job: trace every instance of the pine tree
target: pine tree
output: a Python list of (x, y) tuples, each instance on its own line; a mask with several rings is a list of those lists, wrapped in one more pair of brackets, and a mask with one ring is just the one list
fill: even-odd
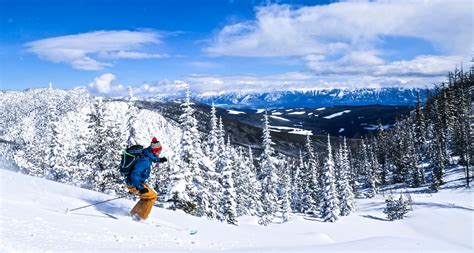
[(119, 195), (125, 195), (128, 191), (123, 185), (123, 181), (122, 176), (117, 168), (117, 164), (121, 161), (119, 160), (120, 142), (115, 139), (114, 137), (119, 135), (119, 131), (118, 127), (111, 122), (107, 122), (109, 123), (105, 127), (105, 137), (106, 135), (105, 143), (106, 147), (104, 156), (102, 158), (102, 162), (104, 165), (105, 169), (100, 172), (100, 176), (101, 180), (99, 188), (102, 192)]
[(288, 170), (283, 168), (281, 180), (280, 184), (281, 194), (281, 204), (282, 216), (282, 220), (285, 222), (289, 221), (291, 213), (292, 213), (290, 197), (289, 188), (290, 190), (290, 183), (291, 183), (289, 175)]
[(258, 214), (260, 210), (260, 201), (258, 196), (261, 191), (256, 178), (255, 169), (251, 160), (251, 149), (249, 146), (249, 156), (244, 156), (241, 148), (238, 149), (237, 157), (234, 158), (235, 162), (236, 170), (234, 174), (235, 180), (234, 179), (235, 185), (236, 196), (237, 212), (237, 216), (247, 215), (251, 215)]
[[(34, 166), (38, 167), (31, 170), (36, 176), (40, 176), (48, 179), (55, 180), (54, 176), (51, 174), (56, 172), (52, 170), (52, 165), (58, 167), (54, 170), (60, 171), (59, 164), (55, 165), (55, 160), (58, 154), (61, 144), (58, 140), (59, 137), (57, 132), (58, 122), (57, 109), (56, 104), (58, 103), (58, 99), (51, 85), (45, 92), (49, 98), (46, 102), (46, 107), (41, 106), (39, 109), (41, 114), (37, 115), (39, 116), (36, 122), (37, 132), (34, 137), (33, 141), (37, 147), (28, 152), (34, 151), (40, 159), (33, 159)], [(52, 153), (56, 151), (56, 154)]]
[(390, 162), (387, 154), (388, 150), (389, 142), (387, 134), (380, 120), (378, 122), (378, 129), (377, 136), (374, 141), (376, 144), (376, 154), (375, 154), (380, 164), (380, 183), (381, 185), (385, 185), (389, 183), (389, 172)]
[(180, 140), (179, 161), (179, 169), (172, 171), (172, 184), (167, 195), (167, 200), (173, 203), (169, 208), (178, 208), (190, 213), (197, 214), (201, 217), (205, 212), (203, 209), (207, 208), (207, 200), (204, 193), (198, 200), (198, 194), (207, 190), (203, 187), (202, 168), (200, 163), (204, 156), (201, 147), (200, 137), (197, 127), (197, 121), (194, 117), (194, 110), (191, 103), (189, 90), (187, 90), (185, 99), (181, 106), (183, 112), (179, 119), (183, 133)]
[(321, 190), (319, 182), (319, 165), (318, 160), (314, 152), (314, 149), (311, 143), (310, 135), (306, 135), (306, 139), (304, 161), (306, 161), (301, 169), (300, 177), (301, 183), (301, 211), (304, 212), (313, 213), (317, 212), (320, 203), (321, 195)]
[[(38, 112), (32, 111), (29, 117), (23, 119), (18, 130), (22, 133), (17, 138), (23, 137), (24, 141), (24, 145), (20, 146), (15, 152), (13, 156), (13, 160), (18, 167), (19, 167), (21, 172), (32, 176), (39, 177), (45, 177), (46, 174), (44, 169), (41, 165), (44, 159), (42, 153), (43, 149), (38, 143), (40, 139), (44, 134), (40, 135), (37, 126)], [(31, 156), (31, 154), (36, 154), (35, 156)]]
[(405, 156), (407, 166), (410, 168), (411, 172), (411, 180), (407, 183), (413, 187), (419, 187), (425, 182), (423, 172), (418, 164), (420, 156), (417, 153), (416, 148), (417, 150), (416, 143), (416, 137), (415, 139), (416, 133), (412, 130), (414, 129), (409, 128), (408, 131), (407, 135), (408, 137), (406, 141), (407, 143), (407, 148)]
[(268, 115), (269, 114), (265, 113), (264, 118), (263, 137), (262, 135), (263, 145), (263, 151), (260, 157), (260, 163), (261, 173), (259, 177), (262, 187), (262, 193), (261, 197), (262, 203), (262, 209), (261, 217), (258, 224), (264, 225), (268, 225), (273, 221), (274, 215), (278, 209), (278, 195), (277, 190), (278, 184), (278, 180), (276, 172), (276, 162), (274, 150), (272, 146), (272, 141), (269, 128), (269, 122)]
[(418, 156), (418, 160), (422, 160), (423, 156), (425, 152), (426, 140), (426, 122), (424, 113), (422, 105), (419, 91), (417, 91), (417, 102), (414, 121), (414, 131), (415, 147), (416, 153)]
[(410, 123), (407, 122), (407, 120), (397, 122), (395, 126), (394, 133), (392, 141), (392, 147), (390, 151), (391, 157), (395, 167), (394, 175), (394, 183), (405, 183), (409, 184), (411, 179), (410, 176), (410, 172), (413, 168), (413, 155), (415, 155), (413, 152), (409, 154), (410, 143), (412, 140), (409, 136)]
[(128, 109), (126, 114), (126, 118), (127, 120), (126, 125), (128, 132), (127, 140), (126, 142), (129, 147), (138, 143), (138, 134), (136, 128), (137, 117), (139, 112), (138, 108), (134, 105), (133, 97), (130, 93), (130, 97), (128, 103)]
[(339, 217), (340, 211), (335, 184), (334, 173), (334, 160), (332, 154), (332, 150), (330, 142), (330, 137), (328, 133), (328, 155), (324, 163), (323, 172), (321, 176), (323, 185), (323, 200), (321, 214), (323, 220), (327, 222), (332, 222), (336, 221)]
[(337, 182), (337, 189), (339, 200), (340, 206), (341, 216), (346, 216), (355, 210), (354, 201), (354, 196), (352, 188), (349, 182), (349, 173), (350, 169), (349, 165), (348, 150), (346, 140), (346, 138), (344, 138), (343, 146), (339, 150), (338, 155), (339, 153), (339, 176)]
[(225, 221), (230, 224), (238, 225), (237, 216), (236, 206), (237, 206), (235, 201), (236, 197), (232, 172), (234, 166), (234, 162), (232, 159), (232, 153), (233, 151), (230, 145), (230, 141), (229, 140), (225, 150), (223, 156), (227, 157), (226, 162), (221, 172), (222, 178), (222, 182), (223, 192), (221, 200), (220, 209), (220, 213), (219, 218), (220, 216), (221, 221)]
[(294, 210), (298, 212), (302, 212), (302, 208), (303, 188), (303, 181), (301, 177), (301, 174), (304, 169), (305, 163), (304, 165), (303, 157), (301, 149), (299, 152), (299, 158), (297, 163), (293, 171), (292, 180), (291, 194), (292, 206), (291, 206), (293, 211)]
[(217, 150), (217, 154), (219, 154), (216, 159), (215, 163), (216, 169), (217, 172), (220, 173), (222, 169), (225, 165), (225, 159), (224, 157), (220, 155), (224, 152), (225, 148), (225, 138), (224, 140), (225, 133), (223, 125), (222, 119), (223, 118), (219, 117), (219, 120), (217, 132), (217, 146), (215, 149)]
[(444, 135), (444, 131), (440, 128), (442, 128), (442, 121), (439, 115), (438, 103), (435, 99), (433, 109), (436, 116), (434, 123), (433, 132), (435, 134), (433, 142), (433, 146), (432, 150), (433, 152), (432, 167), (432, 177), (431, 188), (437, 191), (443, 183), (443, 179), (445, 167), (445, 161), (446, 161), (444, 149), (445, 147), (444, 141), (446, 137)]
[(352, 150), (348, 147), (347, 152), (348, 150), (349, 169), (348, 178), (349, 176), (349, 182), (354, 193), (356, 196), (357, 190), (357, 183), (356, 185), (357, 177), (357, 171), (354, 160), (352, 153), (353, 154)]
[(369, 166), (367, 172), (366, 178), (369, 191), (369, 197), (375, 197), (378, 191), (379, 180), (378, 177), (378, 172), (380, 169), (380, 165), (374, 150), (374, 146), (373, 144), (371, 145), (366, 147), (369, 161)]
[(394, 198), (391, 192), (390, 195), (386, 198), (385, 203), (386, 201), (386, 208), (384, 209), (384, 213), (387, 214), (387, 218), (392, 221), (395, 220), (403, 219), (406, 215), (411, 209), (410, 205), (411, 197), (407, 198), (402, 194), (401, 193), (399, 199), (394, 199)]
[(460, 164), (465, 165), (466, 187), (470, 187), (469, 176), (469, 165), (471, 162), (471, 157), (473, 152), (472, 148), (473, 142), (471, 134), (472, 130), (470, 122), (470, 117), (473, 117), (472, 104), (473, 104), (471, 100), (474, 84), (474, 77), (465, 73), (462, 70), (454, 73), (456, 78), (453, 82), (453, 86), (452, 88), (456, 98), (458, 98), (451, 102), (455, 104), (454, 108), (455, 110), (454, 117), (452, 145), (454, 153), (460, 156)]
[(109, 148), (107, 140), (106, 125), (104, 114), (104, 104), (102, 98), (97, 98), (93, 104), (93, 109), (89, 115), (89, 125), (90, 133), (89, 146), (87, 152), (89, 154), (87, 163), (90, 169), (86, 176), (88, 178), (85, 187), (91, 189), (102, 192), (106, 189), (105, 182), (103, 177), (103, 173), (108, 167), (104, 157), (107, 157), (108, 150)]
[[(443, 88), (441, 91), (441, 98), (438, 104), (439, 112), (440, 112), (439, 117), (439, 126), (441, 131), (439, 136), (440, 140), (441, 150), (445, 165), (449, 164), (450, 158), (448, 140), (452, 132), (453, 113), (454, 110), (452, 105), (449, 103), (448, 90)], [(452, 80), (450, 77), (450, 81)], [(449, 74), (452, 75), (452, 73)]]
[[(73, 135), (77, 137), (76, 138), (74, 143), (68, 151), (69, 165), (72, 168), (70, 174), (68, 181), (75, 186), (84, 187), (85, 183), (89, 177), (91, 170), (90, 171), (89, 161), (88, 157), (91, 155), (86, 152), (90, 149), (91, 130), (90, 126), (92, 104), (94, 103), (94, 98), (87, 97), (86, 107), (85, 105), (76, 117), (72, 117), (72, 121), (71, 125), (76, 125), (72, 130)], [(68, 125), (67, 129), (71, 129)]]
[(398, 215), (398, 203), (394, 198), (392, 194), (389, 194), (385, 200), (386, 206), (383, 212), (386, 214), (387, 214), (387, 218), (390, 220), (394, 220), (397, 219)]
[(167, 192), (165, 199), (165, 207), (170, 209), (175, 210), (179, 209), (191, 214), (196, 211), (196, 204), (193, 197), (196, 191), (195, 187), (192, 183), (192, 175), (188, 167), (184, 166), (180, 160), (177, 160), (171, 167), (170, 183)]
[(67, 182), (67, 174), (65, 173), (66, 167), (66, 159), (61, 151), (65, 149), (60, 139), (60, 134), (59, 130), (60, 126), (57, 107), (57, 102), (53, 99), (48, 102), (48, 125), (50, 136), (49, 150), (47, 159), (49, 164), (48, 168), (47, 177), (51, 180), (60, 182), (64, 183)]
[(370, 147), (367, 143), (366, 145), (366, 140), (362, 139), (360, 148), (361, 156), (359, 162), (359, 168), (360, 172), (358, 173), (362, 174), (365, 186), (368, 190), (368, 197), (374, 197), (377, 191), (375, 175), (374, 168), (375, 167), (377, 166), (375, 162), (371, 153)]
[[(209, 134), (207, 138), (207, 154), (211, 159), (215, 164), (219, 154), (219, 141), (220, 129), (218, 129), (218, 124), (215, 105), (216, 104), (212, 103), (211, 110), (211, 117), (210, 122), (211, 128)], [(222, 124), (221, 120), (219, 123)]]

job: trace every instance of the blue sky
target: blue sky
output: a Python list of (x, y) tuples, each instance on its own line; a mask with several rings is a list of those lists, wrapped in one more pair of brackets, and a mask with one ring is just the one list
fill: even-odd
[(88, 87), (91, 91), (107, 95), (125, 94), (130, 85), (136, 94), (149, 95), (176, 92), (186, 82), (193, 92), (208, 92), (277, 89), (307, 89), (337, 87), (429, 86), (444, 79), (448, 71), (461, 64), (468, 65), (472, 51), (472, 2), (468, 0), (441, 1), (415, 0), (387, 1), (261, 1), (253, 0), (173, 1), (169, 0), (155, 1), (47, 1), (0, 0), (1, 35), (0, 54), (1, 59), (0, 80), (1, 89), (15, 90), (47, 86), (50, 81), (57, 88)]

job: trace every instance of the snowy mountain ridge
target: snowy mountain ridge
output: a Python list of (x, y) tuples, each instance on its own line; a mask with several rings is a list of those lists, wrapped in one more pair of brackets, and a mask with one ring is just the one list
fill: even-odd
[(335, 88), (331, 89), (314, 89), (302, 90), (280, 91), (266, 91), (260, 92), (256, 91), (222, 92), (197, 94), (192, 98), (197, 101), (208, 104), (214, 103), (221, 107), (248, 108), (291, 108), (304, 107), (309, 108), (329, 106), (346, 105), (356, 106), (380, 104), (381, 105), (415, 105), (417, 101), (417, 93), (419, 92), (422, 101), (426, 100), (428, 90), (424, 89), (406, 88)]

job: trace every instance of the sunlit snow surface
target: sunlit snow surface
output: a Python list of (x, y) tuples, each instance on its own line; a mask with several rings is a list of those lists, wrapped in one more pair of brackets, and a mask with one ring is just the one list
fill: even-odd
[(306, 113), (307, 112), (301, 111), (297, 111), (299, 112), (295, 112), (287, 113), (290, 115), (302, 115)]
[(271, 115), (268, 117), (275, 119), (283, 121), (291, 121), (287, 119), (282, 117)]
[(289, 127), (283, 126), (273, 126), (269, 125), (270, 131), (278, 132), (282, 132), (279, 130), (286, 130), (284, 131), (291, 134), (308, 135), (313, 135), (311, 130), (306, 130), (298, 128)]
[(247, 114), (245, 112), (233, 110), (227, 110), (229, 114), (235, 114), (233, 115), (243, 114)]
[[(472, 190), (452, 187), (463, 182), (457, 179), (463, 174), (460, 167), (457, 174), (446, 177), (446, 188), (435, 194), (425, 193), (413, 193), (414, 209), (404, 220), (390, 222), (386, 220), (382, 210), (385, 205), (383, 197), (379, 194), (375, 199), (357, 199), (356, 212), (333, 223), (325, 223), (309, 216), (293, 215), (289, 222), (281, 223), (280, 219), (276, 219), (274, 224), (264, 227), (257, 224), (257, 217), (240, 217), (240, 226), (228, 225), (217, 221), (191, 216), (179, 211), (173, 211), (154, 207), (148, 221), (135, 223), (127, 214), (136, 202), (123, 199), (75, 211), (67, 215), (66, 210), (115, 197), (95, 192), (24, 175), (14, 172), (0, 169), (1, 186), (0, 197), (0, 252), (17, 252), (68, 251), (91, 252), (138, 252), (142, 251), (159, 252), (204, 252), (225, 250), (225, 252), (399, 252), (473, 252), (473, 211)], [(198, 230), (193, 236), (190, 230)]]
[(344, 113), (348, 113), (352, 111), (350, 110), (344, 110), (344, 111), (332, 114), (328, 116), (323, 117), (326, 119), (330, 119), (343, 115)]

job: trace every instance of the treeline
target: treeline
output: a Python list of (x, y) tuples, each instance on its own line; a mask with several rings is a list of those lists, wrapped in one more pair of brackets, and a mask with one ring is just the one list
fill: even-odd
[(418, 187), (427, 185), (436, 192), (444, 183), (445, 169), (452, 164), (458, 164), (464, 166), (465, 178), (465, 185), (469, 188), (471, 176), (470, 172), (473, 158), (473, 91), (474, 81), (473, 72), (464, 72), (460, 69), (448, 74), (448, 81), (436, 87), (434, 91), (428, 95), (426, 103), (422, 104), (419, 98), (415, 109), (408, 117), (398, 120), (392, 129), (386, 130), (379, 124), (377, 133), (362, 140), (354, 160), (356, 171), (359, 177), (372, 194), (378, 192), (378, 186), (401, 183), (411, 187)]
[(252, 149), (244, 150), (240, 147), (235, 147), (230, 144), (230, 136), (226, 136), (221, 118), (217, 119), (214, 104), (211, 109), (210, 120), (210, 132), (202, 139), (197, 129), (197, 123), (188, 92), (186, 98), (181, 106), (183, 112), (180, 118), (181, 128), (183, 132), (178, 151), (169, 171), (161, 171), (163, 177), (157, 181), (156, 187), (165, 198), (161, 199), (166, 207), (173, 209), (180, 209), (192, 214), (237, 224), (237, 217), (243, 215), (258, 215), (260, 224), (267, 225), (276, 220), (288, 221), (293, 213), (302, 213), (327, 221), (334, 222), (342, 215), (348, 215), (354, 211), (354, 196), (350, 181), (349, 151), (345, 142), (334, 155), (329, 138), (327, 152), (320, 154), (316, 153), (311, 140), (308, 135), (305, 149), (301, 151), (299, 160), (275, 152), (269, 128), (268, 114), (264, 113), (262, 139), (262, 154), (254, 159)]

